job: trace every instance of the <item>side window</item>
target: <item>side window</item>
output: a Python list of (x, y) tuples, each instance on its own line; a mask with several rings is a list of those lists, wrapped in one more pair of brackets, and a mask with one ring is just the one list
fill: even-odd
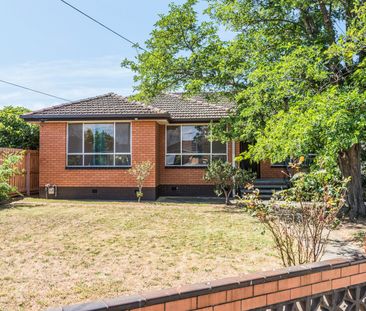
[(166, 127), (166, 157), (165, 162), (167, 166), (207, 166), (212, 161), (219, 160), (227, 161), (227, 144), (216, 141), (212, 142), (208, 140), (209, 132), (208, 125), (170, 125)]

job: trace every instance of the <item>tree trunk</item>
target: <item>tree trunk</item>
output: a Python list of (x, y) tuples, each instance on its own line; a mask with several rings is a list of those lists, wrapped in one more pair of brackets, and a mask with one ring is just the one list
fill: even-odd
[(230, 205), (230, 196), (232, 191), (222, 190), (224, 191), (225, 199), (225, 205)]
[(348, 186), (347, 200), (350, 210), (350, 218), (354, 219), (360, 216), (366, 216), (366, 211), (365, 206), (363, 198), (363, 193), (361, 171), (361, 146), (359, 143), (353, 145), (349, 150), (343, 151), (339, 153), (339, 164), (341, 172), (344, 178), (352, 177)]
[(323, 16), (323, 22), (326, 29), (328, 33), (328, 41), (330, 45), (335, 42), (335, 34), (333, 26), (333, 21), (332, 23), (331, 15), (326, 6), (326, 5), (323, 0), (319, 0), (319, 4), (320, 10)]
[(138, 203), (142, 202), (141, 201), (142, 195), (142, 186), (139, 185), (138, 188)]

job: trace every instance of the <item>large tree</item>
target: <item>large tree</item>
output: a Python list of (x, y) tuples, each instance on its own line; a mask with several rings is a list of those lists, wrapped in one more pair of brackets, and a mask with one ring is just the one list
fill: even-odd
[(0, 110), (0, 147), (16, 148), (25, 149), (37, 149), (39, 145), (39, 130), (38, 126), (26, 122), (19, 116), (25, 113), (30, 112), (27, 108), (21, 107), (6, 106)]
[(138, 98), (147, 100), (159, 93), (166, 91), (183, 90), (190, 94), (205, 92), (209, 94), (220, 94), (235, 99), (237, 106), (230, 119), (222, 122), (219, 133), (223, 139), (239, 139), (252, 143), (246, 156), (255, 160), (268, 159), (272, 161), (282, 161), (289, 157), (297, 157), (316, 151), (319, 162), (330, 167), (337, 166), (344, 177), (351, 177), (348, 192), (348, 201), (351, 208), (351, 217), (366, 216), (366, 211), (362, 197), (360, 154), (360, 143), (365, 140), (366, 126), (366, 70), (366, 6), (364, 0), (206, 0), (203, 5), (195, 0), (189, 0), (182, 5), (172, 4), (168, 13), (160, 16), (146, 44), (147, 51), (139, 55), (135, 61), (124, 60), (123, 65), (134, 69), (137, 84)]

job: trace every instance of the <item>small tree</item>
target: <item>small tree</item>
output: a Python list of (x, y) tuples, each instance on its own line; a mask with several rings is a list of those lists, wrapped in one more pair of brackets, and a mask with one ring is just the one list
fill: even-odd
[(244, 185), (253, 181), (254, 177), (253, 173), (247, 171), (233, 166), (229, 162), (225, 162), (218, 160), (210, 163), (207, 168), (204, 175), (204, 180), (214, 183), (215, 187), (215, 193), (219, 196), (224, 194), (225, 198), (225, 203), (227, 206), (230, 202), (229, 199), (234, 189), (240, 185)]
[(21, 170), (19, 168), (19, 162), (22, 160), (23, 156), (21, 153), (2, 153), (0, 163), (0, 204), (5, 201), (9, 199), (10, 195), (13, 193), (18, 193), (17, 187), (11, 186), (9, 182), (10, 178), (17, 174), (21, 174)]
[(154, 165), (152, 162), (148, 161), (144, 161), (136, 164), (129, 171), (129, 173), (134, 177), (135, 177), (138, 189), (137, 193), (136, 191), (136, 195), (138, 202), (140, 202), (142, 197), (143, 197), (143, 193), (142, 190), (144, 182), (146, 179), (150, 174), (152, 169), (153, 169)]
[(271, 234), (276, 246), (276, 249), (281, 259), (284, 266), (292, 266), (306, 263), (319, 261), (322, 257), (326, 246), (328, 242), (330, 232), (337, 227), (340, 221), (337, 216), (340, 210), (344, 206), (346, 199), (346, 191), (349, 180), (338, 180), (324, 171), (318, 171), (310, 174), (300, 173), (296, 174), (292, 179), (293, 187), (287, 190), (275, 194), (269, 202), (264, 202), (259, 199), (259, 191), (255, 190), (251, 193), (246, 195), (238, 204), (244, 207), (254, 217), (258, 219)]

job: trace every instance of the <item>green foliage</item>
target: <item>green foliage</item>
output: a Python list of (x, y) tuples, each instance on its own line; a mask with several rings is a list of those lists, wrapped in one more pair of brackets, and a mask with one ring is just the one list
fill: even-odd
[(151, 38), (145, 43), (150, 52), (144, 52), (138, 56), (138, 62), (134, 62), (126, 59), (122, 62), (122, 66), (129, 67), (134, 71), (140, 73), (135, 76), (135, 80), (138, 84), (135, 88), (140, 92), (135, 98), (148, 100), (155, 95), (167, 90), (171, 91), (180, 89), (182, 87), (187, 91), (194, 93), (200, 90), (206, 84), (211, 84), (212, 79), (216, 79), (219, 84), (226, 74), (216, 75), (214, 73), (204, 76), (201, 72), (207, 72), (213, 68), (219, 67), (223, 70), (228, 70), (224, 61), (226, 52), (217, 33), (218, 29), (214, 24), (208, 21), (198, 23), (198, 15), (194, 8), (198, 0), (189, 0), (183, 5), (170, 4), (170, 12), (165, 15), (160, 15), (160, 18), (155, 25), (155, 29), (151, 32)]
[(284, 266), (290, 266), (319, 261), (322, 257), (326, 246), (329, 240), (329, 235), (340, 223), (338, 216), (340, 209), (344, 206), (348, 180), (337, 179), (322, 171), (307, 174), (301, 173), (294, 176), (293, 187), (273, 195), (269, 202), (264, 202), (259, 199), (259, 191), (255, 190), (251, 193), (244, 196), (244, 198), (238, 201), (238, 205), (242, 207), (265, 226), (263, 227), (270, 232), (275, 243), (278, 254), (281, 259)]
[(22, 173), (19, 169), (18, 165), (24, 156), (20, 153), (5, 153), (1, 155), (0, 174), (0, 203), (4, 201), (9, 199), (10, 195), (14, 193), (18, 193), (16, 187), (10, 186), (9, 179), (15, 175)]
[(136, 196), (138, 200), (139, 203), (140, 201), (143, 197), (143, 192), (141, 191), (136, 191)]
[(298, 202), (301, 201), (314, 201), (319, 202), (323, 200), (325, 196), (329, 195), (337, 199), (342, 198), (343, 195), (346, 189), (345, 187), (349, 182), (351, 178), (342, 179), (338, 176), (325, 170), (314, 170), (309, 173), (305, 173), (301, 172), (295, 174), (290, 180), (292, 187), (277, 194), (277, 199), (281, 199), (283, 195), (286, 199), (290, 199)]
[(268, 120), (261, 134), (257, 136), (257, 143), (250, 148), (250, 153), (254, 158), (259, 159), (265, 157), (269, 158), (273, 161), (281, 161), (285, 159), (285, 154), (295, 157), (317, 150), (318, 160), (324, 161), (327, 166), (337, 165), (338, 155), (341, 150), (345, 150), (365, 139), (364, 129), (366, 124), (366, 93), (360, 93), (358, 89), (348, 90), (342, 90), (338, 87), (334, 86), (321, 94), (310, 96), (301, 100), (286, 111), (282, 110)]
[(240, 168), (234, 167), (229, 162), (225, 162), (218, 160), (210, 163), (206, 169), (204, 176), (204, 180), (211, 182), (215, 185), (215, 191), (218, 196), (224, 194), (226, 204), (229, 204), (229, 199), (234, 189), (238, 188), (240, 186), (245, 186), (245, 184), (250, 183), (254, 180), (254, 174)]
[(136, 182), (138, 189), (136, 192), (136, 196), (139, 203), (140, 202), (143, 196), (143, 192), (142, 191), (144, 183), (146, 179), (150, 174), (152, 169), (153, 169), (154, 165), (152, 162), (148, 161), (142, 161), (144, 162), (136, 163), (129, 171), (129, 172), (136, 180)]
[(366, 248), (366, 231), (362, 230), (359, 230), (353, 234), (352, 237), (354, 242), (358, 244), (358, 245), (362, 247), (362, 246)]
[(25, 149), (37, 149), (39, 145), (39, 128), (37, 125), (29, 124), (19, 117), (19, 116), (30, 111), (25, 108), (21, 107), (17, 107), (7, 106), (0, 110), (0, 147), (16, 148)]

